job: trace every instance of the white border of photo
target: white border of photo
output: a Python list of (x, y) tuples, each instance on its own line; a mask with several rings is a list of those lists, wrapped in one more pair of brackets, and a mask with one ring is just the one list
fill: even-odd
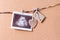
[(13, 11), (12, 14), (11, 26), (12, 29), (24, 30), (28, 31), (32, 31), (32, 26), (31, 29), (27, 28), (15, 27), (12, 25), (13, 23), (14, 14), (19, 14), (23, 15), (32, 16), (33, 14), (26, 13), (20, 12)]

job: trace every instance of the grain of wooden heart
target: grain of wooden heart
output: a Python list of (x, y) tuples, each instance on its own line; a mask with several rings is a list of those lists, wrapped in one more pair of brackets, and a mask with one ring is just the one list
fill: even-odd
[(33, 18), (34, 19), (29, 20), (29, 23), (33, 29), (34, 28), (37, 26), (38, 22), (37, 20)]

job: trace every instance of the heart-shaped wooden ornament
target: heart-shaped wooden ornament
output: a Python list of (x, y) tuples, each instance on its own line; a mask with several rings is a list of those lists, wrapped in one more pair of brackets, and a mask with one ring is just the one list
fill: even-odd
[(37, 26), (38, 22), (37, 20), (33, 18), (34, 19), (29, 20), (29, 23), (33, 29), (34, 28)]

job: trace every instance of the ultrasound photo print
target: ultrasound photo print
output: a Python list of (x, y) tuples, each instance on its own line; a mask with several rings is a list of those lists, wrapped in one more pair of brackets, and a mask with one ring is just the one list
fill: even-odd
[(32, 31), (32, 28), (30, 24), (29, 25), (29, 20), (33, 19), (32, 18), (32, 14), (25, 13), (19, 12), (13, 12), (12, 19), (11, 28), (24, 30), (31, 31)]

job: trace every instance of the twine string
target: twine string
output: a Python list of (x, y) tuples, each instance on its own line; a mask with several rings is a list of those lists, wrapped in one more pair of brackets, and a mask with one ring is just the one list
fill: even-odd
[[(60, 3), (57, 4), (46, 7), (45, 7), (39, 9), (38, 7), (39, 11), (50, 8), (60, 5)], [(23, 10), (22, 12), (29, 13), (33, 12), (31, 13), (35, 12), (34, 8), (33, 10), (27, 11)], [(0, 12), (0, 14), (12, 14), (12, 12)]]

